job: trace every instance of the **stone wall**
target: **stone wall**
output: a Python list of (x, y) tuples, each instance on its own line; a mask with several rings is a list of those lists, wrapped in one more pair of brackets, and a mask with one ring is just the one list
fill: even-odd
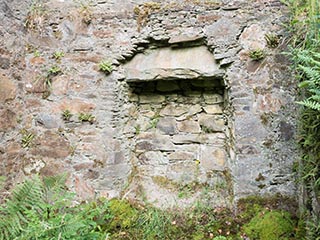
[[(68, 183), (83, 200), (97, 195), (111, 197), (121, 196), (145, 200), (157, 205), (187, 205), (201, 198), (205, 198), (215, 205), (229, 206), (236, 199), (253, 194), (271, 194), (278, 193), (294, 196), (295, 190), (292, 167), (297, 157), (294, 141), (295, 133), (295, 83), (290, 73), (289, 63), (280, 52), (285, 51), (287, 34), (282, 26), (286, 18), (286, 8), (277, 0), (226, 1), (144, 1), (114, 0), (82, 2), (68, 0), (35, 2), (34, 0), (0, 2), (0, 54), (0, 135), (0, 175), (8, 176), (6, 190), (29, 174), (51, 175), (64, 172), (68, 173)], [(113, 71), (109, 76), (99, 70), (99, 62), (105, 59), (112, 63)], [(265, 39), (265, 35), (270, 33), (279, 37), (279, 45), (274, 49)], [(256, 49), (266, 52), (265, 58), (257, 61), (248, 56)]]

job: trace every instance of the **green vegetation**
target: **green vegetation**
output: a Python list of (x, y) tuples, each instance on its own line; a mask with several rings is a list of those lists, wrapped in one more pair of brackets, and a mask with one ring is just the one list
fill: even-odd
[(40, 57), (41, 55), (41, 53), (37, 50), (35, 50), (33, 54), (35, 58), (36, 57)]
[(23, 148), (26, 148), (30, 146), (32, 142), (35, 137), (36, 136), (32, 133), (24, 129), (22, 130), (21, 131), (22, 138), (21, 139), (21, 144)]
[(265, 39), (267, 43), (267, 45), (271, 48), (276, 48), (279, 44), (280, 40), (279, 38), (276, 34), (270, 33), (265, 35)]
[(63, 111), (61, 115), (62, 115), (62, 119), (65, 121), (70, 121), (70, 120), (73, 115), (70, 111), (70, 110), (67, 109)]
[(74, 2), (78, 2), (79, 6), (78, 11), (83, 23), (86, 23), (84, 24), (88, 25), (92, 22), (93, 18), (93, 13), (91, 7), (92, 1), (90, 0), (79, 0)]
[(111, 62), (107, 60), (104, 60), (100, 62), (99, 65), (99, 70), (103, 72), (107, 75), (111, 73), (113, 69), (112, 63)]
[(41, 178), (36, 176), (17, 186), (13, 191), (10, 197), (5, 203), (0, 206), (0, 214), (1, 218), (0, 225), (0, 240), (25, 239), (82, 239), (91, 239), (102, 240), (106, 239), (107, 233), (100, 224), (105, 222), (111, 217), (108, 211), (108, 202), (99, 200), (86, 204), (74, 205), (74, 195), (67, 191), (64, 184), (66, 179), (64, 175), (61, 176)]
[(265, 58), (266, 56), (266, 54), (263, 49), (253, 49), (255, 50), (250, 50), (249, 53), (249, 57), (254, 61), (259, 61)]
[(316, 0), (311, 0), (305, 1), (301, 0), (282, 1), (288, 5), (291, 10), (291, 17), (289, 27), (292, 33), (291, 42), (291, 49), (290, 53), (293, 64), (293, 68), (300, 83), (299, 87), (301, 95), (300, 101), (298, 102), (301, 106), (298, 134), (298, 141), (302, 154), (299, 166), (299, 179), (304, 189), (304, 199), (305, 207), (303, 215), (305, 217), (307, 232), (306, 239), (320, 239), (320, 216), (316, 209), (320, 209), (320, 112), (320, 31), (319, 27), (320, 21), (319, 15), (320, 11), (320, 3)]
[[(76, 203), (75, 194), (68, 191), (65, 185), (66, 175), (42, 178), (35, 176), (16, 186), (9, 197), (0, 207), (0, 232), (0, 240), (23, 239), (74, 239), (83, 240), (88, 239), (105, 240), (107, 236), (111, 239), (144, 239), (148, 240), (159, 239), (193, 239), (240, 240), (246, 235), (253, 237), (249, 239), (302, 239), (294, 237), (298, 226), (293, 214), (285, 211), (280, 208), (282, 204), (288, 209), (297, 207), (291, 200), (278, 196), (270, 198), (251, 197), (240, 201), (238, 208), (240, 214), (236, 215), (229, 210), (221, 208), (213, 209), (205, 202), (198, 202), (188, 209), (180, 209), (160, 210), (150, 206), (124, 200), (114, 199), (109, 201), (100, 198), (90, 202)], [(269, 234), (270, 238), (264, 238), (265, 234)]]
[(48, 73), (47, 76), (55, 76), (62, 72), (62, 71), (59, 66), (53, 65), (55, 66), (53, 66), (48, 69)]
[(47, 14), (47, 10), (44, 4), (39, 0), (33, 0), (30, 8), (24, 23), (25, 28), (29, 30), (34, 31), (41, 32), (43, 27), (43, 24)]
[(257, 214), (249, 223), (244, 226), (244, 231), (250, 239), (269, 240), (285, 240), (289, 239), (294, 231), (294, 226), (293, 222), (289, 213), (282, 211), (262, 211)]
[(93, 122), (94, 124), (95, 118), (92, 114), (88, 113), (81, 113), (78, 115), (78, 119), (82, 122), (88, 122), (92, 124)]
[(55, 60), (60, 61), (64, 56), (64, 52), (62, 51), (55, 51), (52, 56)]

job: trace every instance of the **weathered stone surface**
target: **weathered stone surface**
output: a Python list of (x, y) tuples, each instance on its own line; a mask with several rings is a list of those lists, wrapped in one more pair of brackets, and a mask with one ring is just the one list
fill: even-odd
[(90, 112), (95, 109), (96, 105), (95, 104), (90, 102), (90, 101), (77, 98), (73, 98), (75, 99), (64, 99), (60, 102), (54, 103), (53, 106), (53, 111), (59, 114), (61, 114), (64, 110), (68, 110), (72, 112), (70, 113), (79, 113), (83, 112), (87, 113)]
[(36, 123), (41, 126), (48, 129), (57, 128), (61, 125), (61, 121), (59, 117), (58, 119), (57, 116), (55, 116), (48, 114), (44, 113), (40, 113), (36, 118)]
[(10, 66), (10, 59), (5, 57), (0, 57), (0, 68), (4, 69), (8, 69)]
[(206, 35), (214, 37), (213, 38), (214, 43), (221, 45), (229, 45), (235, 42), (237, 34), (239, 34), (241, 30), (241, 26), (236, 22), (231, 19), (223, 17), (219, 19), (219, 20), (212, 24), (205, 27), (205, 31)]
[(182, 115), (183, 114), (187, 113), (189, 109), (188, 108), (187, 106), (183, 105), (168, 104), (165, 108), (160, 111), (160, 116), (175, 116), (177, 117)]
[(140, 95), (139, 98), (139, 102), (142, 103), (161, 103), (165, 101), (165, 97), (161, 95)]
[(225, 151), (222, 149), (214, 147), (203, 145), (202, 144), (201, 149), (200, 164), (206, 171), (217, 170), (224, 170), (226, 166), (227, 162), (227, 157)]
[(212, 104), (223, 103), (224, 101), (223, 96), (222, 96), (218, 94), (204, 94), (204, 98), (206, 103), (208, 104)]
[(137, 152), (152, 151), (158, 150), (163, 151), (174, 151), (175, 147), (174, 146), (171, 142), (169, 136), (162, 135), (154, 133), (153, 133), (146, 137), (152, 137), (152, 139), (150, 140), (146, 140), (148, 139), (142, 141), (138, 141), (136, 145), (136, 149), (135, 149)]
[[(294, 142), (295, 137), (296, 89), (295, 78), (290, 75), (289, 63), (281, 53), (285, 47), (285, 40), (279, 48), (273, 49), (266, 48), (265, 33), (273, 33), (283, 36), (287, 35), (281, 26), (286, 17), (281, 15), (287, 10), (278, 0), (267, 1), (257, 0), (220, 1), (219, 10), (200, 1), (177, 1), (167, 10), (151, 14), (138, 32), (136, 16), (131, 13), (136, 4), (143, 5), (143, 0), (99, 1), (90, 7), (94, 17), (89, 25), (83, 23), (77, 11), (78, 5), (71, 1), (50, 1), (42, 6), (49, 7), (46, 18), (34, 32), (21, 27), (33, 1), (14, 0), (0, 2), (0, 75), (9, 78), (9, 84), (0, 83), (0, 129), (1, 133), (0, 160), (0, 175), (6, 175), (15, 181), (23, 175), (40, 171), (40, 175), (52, 175), (63, 172), (69, 173), (68, 185), (74, 190), (76, 184), (80, 196), (87, 197), (92, 195), (92, 189), (102, 196), (118, 198), (123, 191), (129, 192), (128, 197), (143, 199), (141, 192), (145, 192), (147, 200), (162, 207), (191, 206), (197, 201), (202, 199), (201, 190), (184, 199), (179, 198), (177, 192), (155, 184), (152, 176), (162, 176), (179, 184), (202, 183), (213, 188), (206, 197), (213, 207), (230, 205), (234, 196), (235, 200), (248, 195), (281, 193), (295, 196), (294, 182), (290, 182), (292, 163), (297, 157)], [(215, 122), (213, 130), (202, 125), (201, 133), (177, 132), (168, 136), (156, 126), (162, 118), (172, 118), (175, 122), (190, 121), (211, 126)], [(19, 132), (21, 128), (30, 129), (36, 136), (30, 149), (22, 149)], [(248, 55), (251, 48), (261, 48), (267, 50), (267, 57), (259, 63), (252, 62)], [(79, 112), (92, 113), (98, 120), (92, 124), (80, 123), (77, 118)], [(49, 70), (54, 66), (61, 68), (62, 74), (52, 77), (52, 84), (50, 88), (44, 84)], [(99, 70), (99, 62), (106, 58), (113, 64), (113, 71), (108, 76)], [(67, 109), (74, 115), (70, 122), (59, 122), (62, 112)], [(232, 189), (216, 190), (218, 185), (226, 182), (226, 175), (229, 171), (231, 175), (227, 186), (233, 185)], [(261, 173), (265, 178), (265, 187), (260, 189), (255, 179)], [(52, 54), (57, 51), (63, 51), (65, 56), (56, 60)], [(34, 164), (33, 159), (45, 162), (45, 166)], [(170, 125), (162, 125), (167, 132), (172, 133)], [(67, 147), (70, 143), (72, 155), (68, 155)], [(223, 111), (214, 108), (214, 104), (220, 105)], [(52, 93), (47, 99), (45, 94), (49, 89)], [(164, 7), (169, 1), (159, 1)], [(124, 81), (142, 81), (128, 84)], [(202, 43), (201, 47), (190, 47)], [(40, 53), (40, 57), (35, 56), (36, 51)], [(49, 127), (53, 136), (47, 133)], [(202, 40), (196, 36), (206, 36)], [(38, 116), (46, 113), (47, 117)]]
[(152, 165), (156, 166), (160, 165), (164, 165), (168, 164), (169, 161), (168, 160), (166, 157), (164, 157), (163, 153), (159, 151), (147, 151), (139, 156), (139, 163), (143, 165)]
[(8, 109), (0, 109), (0, 132), (4, 132), (9, 130), (10, 129), (14, 128), (17, 124), (17, 118), (16, 113)]
[(203, 132), (211, 133), (214, 132), (223, 132), (225, 128), (225, 122), (223, 119), (208, 115), (201, 114), (199, 117), (199, 123)]
[(188, 134), (184, 135), (180, 134), (178, 135), (174, 135), (172, 138), (173, 143), (178, 144), (182, 144), (199, 143), (204, 143), (206, 140), (206, 136), (197, 134)]
[(35, 155), (39, 155), (44, 157), (57, 158), (64, 158), (68, 156), (71, 152), (71, 150), (69, 142), (63, 137), (56, 133), (52, 131), (46, 131), (40, 136), (36, 139), (35, 147), (31, 149), (32, 154)]
[(5, 101), (14, 99), (16, 95), (17, 90), (15, 85), (12, 80), (11, 80), (6, 76), (0, 72), (0, 102), (5, 102)]
[(177, 123), (175, 119), (173, 118), (168, 117), (166, 118), (160, 118), (159, 122), (157, 124), (157, 129), (158, 129), (165, 134), (172, 135), (176, 133), (177, 131)]
[(240, 42), (242, 45), (246, 50), (257, 49), (262, 49), (266, 46), (266, 42), (264, 38), (266, 33), (263, 29), (263, 27), (258, 24), (252, 24), (252, 25), (246, 28), (243, 32), (240, 37)]
[(192, 120), (184, 120), (186, 121), (179, 122), (178, 125), (178, 129), (180, 132), (193, 133), (200, 133), (201, 131), (200, 125), (196, 121)]
[(89, 199), (93, 199), (95, 196), (94, 188), (86, 181), (81, 177), (77, 176), (74, 176), (74, 184), (77, 195), (82, 199), (87, 200)]
[(173, 152), (175, 153), (170, 153), (168, 156), (169, 160), (172, 161), (191, 161), (196, 159), (195, 157), (195, 153), (189, 152)]
[(80, 87), (79, 83), (78, 82), (78, 87), (76, 86), (72, 86), (70, 82), (70, 77), (69, 77), (65, 75), (61, 75), (63, 76), (59, 76), (55, 77), (55, 78), (52, 84), (52, 94), (57, 95), (64, 95), (68, 92), (69, 88), (69, 86), (73, 88), (74, 89), (78, 90)]
[[(126, 72), (126, 80), (129, 82), (134, 82), (156, 80), (192, 79), (213, 77), (218, 76), (223, 76), (224, 72), (218, 68), (218, 66), (213, 56), (206, 47), (200, 46), (202, 47), (197, 47), (182, 49), (176, 49), (166, 48), (153, 50), (143, 54), (139, 54), (134, 57), (132, 61), (124, 65)], [(197, 59), (197, 61), (190, 61), (190, 59)]]
[(222, 114), (223, 112), (222, 107), (219, 105), (208, 105), (205, 107), (203, 107), (204, 111), (209, 114)]
[(169, 44), (173, 44), (182, 43), (198, 41), (203, 39), (203, 36), (195, 35), (178, 35), (170, 37), (169, 42)]

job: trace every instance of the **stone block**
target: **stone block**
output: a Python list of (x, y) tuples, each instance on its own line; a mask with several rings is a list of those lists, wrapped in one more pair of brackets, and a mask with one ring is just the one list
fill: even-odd
[(16, 86), (11, 79), (10, 79), (0, 72), (0, 102), (3, 102), (14, 99), (16, 95), (17, 90)]
[(205, 103), (209, 104), (213, 104), (222, 103), (224, 102), (223, 96), (218, 94), (204, 94)]
[(207, 138), (202, 133), (201, 135), (197, 134), (180, 134), (178, 135), (174, 135), (172, 138), (172, 142), (176, 144), (184, 144), (199, 143), (203, 143), (205, 142)]
[(177, 123), (175, 119), (170, 117), (166, 117), (164, 118), (160, 118), (160, 119), (157, 124), (157, 129), (161, 131), (163, 133), (168, 135), (172, 135), (176, 133), (177, 131)]
[(165, 157), (163, 153), (159, 151), (147, 151), (139, 156), (138, 158), (141, 165), (152, 165), (156, 166), (159, 165), (164, 165), (168, 164), (169, 160)]
[(160, 111), (160, 116), (173, 116), (177, 117), (182, 115), (188, 112), (189, 110), (187, 106), (183, 105), (168, 104), (165, 108)]
[(203, 167), (207, 172), (213, 170), (218, 170), (222, 171), (225, 169), (227, 162), (227, 156), (225, 151), (226, 150), (206, 145), (202, 145), (201, 147), (200, 162), (201, 167)]
[(208, 105), (204, 107), (203, 106), (204, 111), (208, 114), (222, 114), (223, 112), (222, 107), (220, 105), (216, 104), (217, 105)]
[[(142, 82), (156, 80), (190, 79), (205, 78), (205, 77), (222, 76), (224, 75), (224, 71), (220, 69), (212, 55), (205, 46), (198, 46), (200, 47), (186, 48), (179, 48), (175, 49), (167, 48), (161, 48), (149, 51), (145, 54), (138, 54), (128, 63), (124, 65), (124, 67), (126, 74), (126, 78), (128, 82)], [(190, 61), (190, 59), (197, 59), (197, 61)]]
[(221, 118), (216, 118), (218, 117), (202, 114), (199, 117), (199, 123), (203, 132), (209, 133), (218, 132), (223, 132), (225, 128), (225, 121)]
[(165, 96), (161, 95), (153, 95), (149, 94), (151, 95), (140, 95), (139, 98), (139, 102), (143, 104), (146, 103), (161, 103), (165, 101)]
[(81, 177), (75, 176), (74, 179), (74, 185), (76, 192), (78, 196), (79, 197), (83, 200), (93, 199), (95, 196), (94, 188), (86, 181)]
[(8, 109), (0, 109), (0, 132), (4, 132), (15, 127), (17, 124), (17, 118), (16, 113)]
[(170, 161), (170, 162), (179, 161), (192, 161), (196, 159), (195, 154), (196, 153), (189, 152), (179, 151), (175, 151), (177, 152), (170, 153), (168, 156), (168, 157)]
[(61, 119), (56, 116), (51, 115), (46, 113), (41, 113), (36, 117), (36, 121), (37, 125), (43, 126), (43, 127), (48, 129), (57, 128), (62, 125), (61, 120)]
[(140, 141), (137, 142), (136, 147), (136, 152), (154, 151), (158, 150), (163, 151), (174, 151), (175, 149), (174, 145), (173, 144), (170, 140), (170, 137), (166, 135), (156, 134), (152, 134), (152, 139), (149, 140), (147, 139)]
[(178, 129), (180, 132), (191, 133), (200, 133), (201, 131), (201, 130), (200, 126), (198, 122), (193, 120), (185, 120), (181, 122), (178, 122)]
[(68, 156), (71, 152), (70, 144), (66, 139), (55, 132), (51, 131), (47, 131), (37, 138), (37, 135), (35, 143), (37, 145), (31, 149), (31, 153), (34, 155), (39, 155), (44, 157), (59, 158), (64, 158)]

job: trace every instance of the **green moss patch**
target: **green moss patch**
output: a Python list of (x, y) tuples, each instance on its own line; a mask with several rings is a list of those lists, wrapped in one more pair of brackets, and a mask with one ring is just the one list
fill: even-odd
[(250, 222), (244, 226), (244, 231), (250, 239), (269, 240), (287, 240), (294, 236), (294, 223), (289, 213), (284, 211), (270, 211), (266, 212), (262, 211), (257, 214), (254, 218), (252, 218)]

